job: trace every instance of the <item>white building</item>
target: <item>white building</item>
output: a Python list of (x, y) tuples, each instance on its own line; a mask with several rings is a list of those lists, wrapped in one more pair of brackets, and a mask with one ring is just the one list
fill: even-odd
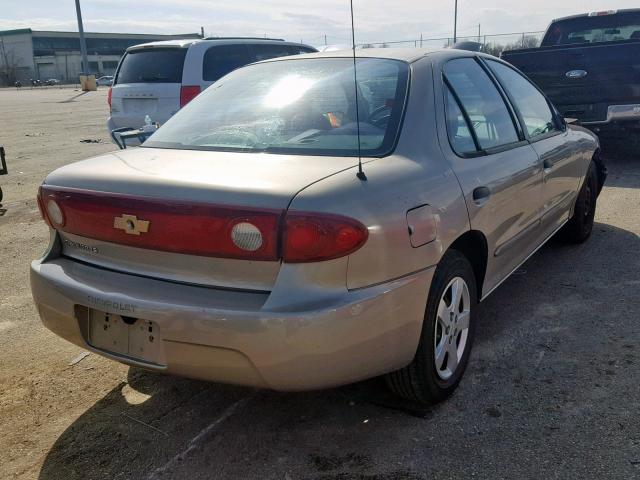
[[(45, 80), (55, 78), (63, 82), (75, 82), (82, 71), (79, 36), (78, 32), (36, 31), (29, 29), (0, 31), (0, 85), (12, 84), (18, 79), (24, 84), (33, 79)], [(100, 76), (113, 74), (124, 51), (129, 46), (152, 41), (191, 38), (199, 38), (199, 34), (167, 35), (107, 33), (90, 33), (85, 33), (90, 73)]]

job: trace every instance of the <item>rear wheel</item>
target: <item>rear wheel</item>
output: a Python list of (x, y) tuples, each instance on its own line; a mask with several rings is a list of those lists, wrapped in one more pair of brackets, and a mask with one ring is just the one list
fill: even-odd
[(590, 236), (593, 228), (598, 192), (598, 176), (595, 163), (591, 162), (583, 185), (577, 197), (573, 216), (561, 230), (561, 235), (562, 239), (570, 243), (581, 243), (587, 240)]
[(442, 401), (452, 394), (460, 381), (466, 368), (474, 336), (475, 324), (474, 320), (477, 295), (474, 272), (467, 258), (456, 250), (450, 250), (443, 257), (436, 270), (429, 294), (420, 342), (413, 361), (403, 369), (387, 374), (386, 381), (393, 392), (407, 399), (425, 404), (433, 404)]

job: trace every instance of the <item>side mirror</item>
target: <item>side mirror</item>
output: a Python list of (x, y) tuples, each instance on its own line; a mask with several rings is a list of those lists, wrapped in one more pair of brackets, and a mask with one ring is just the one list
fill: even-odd
[(563, 118), (564, 122), (568, 125), (580, 125), (580, 123), (579, 119), (575, 118)]

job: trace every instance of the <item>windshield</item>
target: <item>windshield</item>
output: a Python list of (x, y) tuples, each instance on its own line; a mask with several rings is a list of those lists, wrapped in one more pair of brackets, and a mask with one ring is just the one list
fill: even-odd
[(629, 40), (640, 40), (640, 12), (623, 12), (599, 16), (587, 16), (558, 21), (551, 25), (543, 42), (543, 46), (586, 43), (596, 43)]
[(116, 84), (151, 83), (181, 83), (184, 63), (187, 50), (186, 48), (155, 48), (133, 50), (127, 53), (123, 59), (116, 75)]
[[(174, 116), (145, 143), (144, 147), (225, 151), (296, 153), (313, 155), (358, 156), (358, 131), (353, 64), (352, 58), (315, 58), (277, 61), (253, 65), (235, 71), (219, 80)], [(357, 72), (360, 142), (362, 154), (368, 156), (382, 156), (391, 152), (398, 132), (407, 91), (408, 65), (399, 61), (383, 59), (357, 59)]]

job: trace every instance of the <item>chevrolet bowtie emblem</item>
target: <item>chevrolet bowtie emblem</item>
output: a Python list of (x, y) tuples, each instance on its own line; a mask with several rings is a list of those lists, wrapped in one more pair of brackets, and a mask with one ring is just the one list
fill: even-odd
[(123, 214), (121, 217), (114, 217), (114, 228), (123, 230), (126, 234), (137, 235), (148, 232), (149, 228), (150, 222), (145, 220), (140, 220), (134, 215)]

